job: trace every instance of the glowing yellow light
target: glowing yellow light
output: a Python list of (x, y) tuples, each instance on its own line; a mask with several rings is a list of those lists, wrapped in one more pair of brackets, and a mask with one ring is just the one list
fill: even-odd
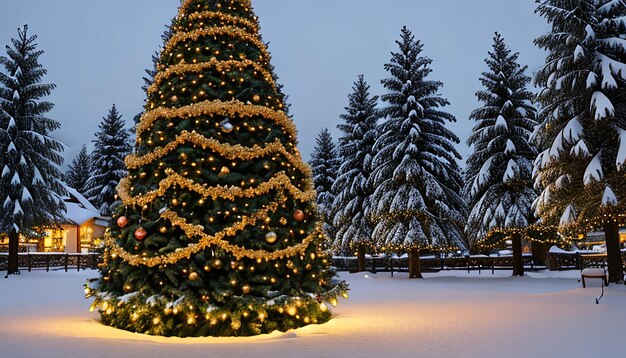
[(287, 309), (287, 313), (291, 316), (292, 316), (296, 315), (297, 311), (296, 307), (292, 306), (288, 306)]

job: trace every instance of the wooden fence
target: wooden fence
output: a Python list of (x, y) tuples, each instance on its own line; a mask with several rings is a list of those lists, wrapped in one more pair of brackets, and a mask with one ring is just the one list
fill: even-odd
[[(84, 254), (76, 253), (18, 253), (18, 265), (20, 269), (27, 269), (29, 272), (34, 269), (44, 269), (49, 272), (52, 269), (63, 269), (67, 272), (70, 268), (79, 271), (82, 269), (97, 269), (102, 255), (95, 253)], [(8, 258), (8, 253), (0, 253), (0, 271), (7, 270)]]
[[(30, 271), (34, 269), (63, 269), (67, 271), (71, 269), (97, 269), (101, 258), (99, 253), (80, 254), (76, 253), (19, 253), (18, 262), (20, 269), (26, 269)], [(443, 270), (491, 271), (492, 275), (497, 270), (512, 270), (513, 266), (512, 257), (508, 256), (495, 257), (479, 256), (469, 257), (435, 258), (429, 257), (421, 258), (420, 263), (422, 272), (437, 272)], [(541, 262), (534, 256), (523, 256), (525, 270), (538, 270), (547, 269), (555, 271), (575, 269), (579, 270), (590, 267), (606, 267), (606, 254), (549, 253), (545, 263)], [(371, 272), (397, 272), (408, 271), (408, 257), (367, 256), (366, 261), (366, 269)], [(333, 266), (340, 271), (357, 271), (357, 257), (333, 257)], [(8, 255), (0, 252), (0, 271), (7, 270)], [(622, 252), (623, 259), (626, 267), (626, 252)]]
[[(496, 270), (513, 270), (513, 258), (509, 256), (490, 257), (484, 256), (471, 256), (469, 257), (435, 258), (429, 257), (419, 259), (422, 272), (436, 272), (445, 270), (490, 271), (493, 275)], [(589, 267), (606, 267), (606, 254), (575, 254), (549, 253), (544, 263), (531, 254), (523, 256), (525, 270), (532, 271), (547, 269), (555, 271), (575, 269), (580, 270)], [(408, 257), (368, 256), (366, 260), (366, 270), (374, 273), (379, 272), (389, 272), (408, 271)], [(333, 265), (339, 271), (346, 271), (355, 272), (357, 268), (357, 257), (333, 257)], [(626, 267), (626, 252), (622, 252), (623, 259)]]

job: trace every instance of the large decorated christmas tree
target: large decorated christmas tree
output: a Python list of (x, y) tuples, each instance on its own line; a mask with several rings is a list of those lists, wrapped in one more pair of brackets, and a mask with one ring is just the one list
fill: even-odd
[(345, 295), (345, 283), (334, 281), (328, 257), (322, 249), (324, 238), (316, 213), (315, 194), (309, 167), (303, 162), (296, 146), (296, 128), (284, 111), (283, 95), (277, 87), (267, 48), (260, 38), (258, 21), (248, 0), (184, 0), (172, 29), (174, 33), (162, 49), (154, 82), (147, 90), (146, 110), (137, 127), (136, 152), (125, 160), (130, 175), (119, 184), (118, 194), (123, 204), (116, 211), (108, 236), (100, 279), (86, 286), (87, 295), (95, 297), (93, 308), (100, 310), (102, 323), (130, 331), (167, 336), (243, 336), (297, 328), (308, 324), (326, 322), (332, 317), (327, 304), (335, 305), (339, 295)]

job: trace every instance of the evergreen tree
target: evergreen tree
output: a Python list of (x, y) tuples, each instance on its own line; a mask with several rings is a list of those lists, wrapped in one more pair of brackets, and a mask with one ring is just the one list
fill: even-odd
[(377, 121), (375, 108), (379, 97), (370, 95), (370, 87), (364, 79), (362, 74), (354, 84), (352, 93), (348, 95), (348, 106), (340, 117), (344, 122), (337, 126), (343, 134), (338, 143), (337, 150), (337, 155), (341, 164), (337, 174), (337, 178), (332, 190), (336, 195), (333, 205), (335, 209), (334, 224), (337, 230), (334, 242), (335, 249), (338, 254), (349, 255), (354, 247), (358, 250), (359, 260), (359, 271), (364, 270), (364, 259), (365, 247), (371, 244), (372, 225), (365, 213), (367, 200), (374, 191), (369, 182), (373, 146), (376, 140), (376, 127)]
[(338, 295), (345, 291), (345, 284), (333, 281), (329, 258), (322, 249), (324, 236), (317, 218), (314, 187), (309, 166), (304, 163), (296, 146), (296, 127), (283, 110), (284, 105), (270, 71), (269, 54), (259, 35), (259, 24), (249, 0), (183, 0), (172, 37), (163, 47), (154, 83), (149, 87), (145, 111), (137, 128), (137, 151), (126, 159), (129, 174), (120, 184), (118, 193), (123, 204), (116, 210), (107, 243), (101, 279), (86, 292), (96, 297), (94, 304), (99, 310), (104, 324), (136, 332), (169, 336), (240, 336), (282, 331), (329, 320), (331, 315), (325, 302), (335, 305)]
[(396, 41), (401, 51), (392, 54), (391, 62), (384, 66), (391, 76), (381, 82), (389, 92), (380, 98), (389, 105), (379, 111), (385, 121), (381, 123), (375, 147), (376, 154), (373, 160), (373, 171), (371, 177), (375, 191), (371, 198), (370, 215), (375, 218), (376, 224), (373, 234), (380, 246), (401, 245), (409, 250), (410, 278), (421, 277), (419, 265), (419, 250), (461, 248), (465, 247), (463, 234), (459, 226), (465, 216), (465, 206), (461, 193), (462, 178), (456, 161), (460, 157), (453, 144), (460, 142), (456, 135), (445, 127), (445, 123), (455, 121), (454, 116), (440, 109), (450, 103), (437, 93), (442, 82), (426, 80), (431, 71), (429, 65), (433, 61), (420, 55), (424, 47), (405, 26), (401, 31), (401, 41)]
[(336, 179), (337, 172), (340, 164), (336, 154), (336, 149), (331, 135), (327, 128), (324, 128), (318, 135), (310, 163), (313, 174), (313, 179), (317, 195), (318, 210), (321, 216), (321, 220), (324, 224), (326, 234), (332, 237), (336, 231), (332, 224), (333, 204), (335, 196), (332, 187)]
[(626, 190), (624, 179), (624, 164), (626, 160), (626, 104), (625, 100), (626, 76), (626, 51), (624, 47), (626, 5), (621, 1), (597, 0), (566, 1), (562, 0), (547, 0), (538, 5), (537, 12), (552, 25), (552, 31), (536, 39), (535, 44), (548, 52), (545, 65), (536, 73), (535, 82), (542, 90), (538, 97), (543, 107), (539, 114), (540, 126), (536, 136), (542, 151), (537, 157), (534, 168), (537, 187), (542, 190), (535, 204), (536, 211), (544, 221), (560, 225), (564, 229), (577, 225), (579, 233), (594, 227), (605, 230), (610, 282), (623, 281), (622, 264), (618, 233), (618, 215), (624, 213)]
[(87, 185), (91, 172), (90, 157), (87, 151), (87, 147), (84, 143), (79, 153), (73, 160), (66, 173), (65, 174), (64, 179), (67, 185), (77, 191), (84, 196), (87, 191)]
[(131, 152), (132, 148), (130, 140), (130, 132), (125, 128), (125, 124), (115, 105), (113, 105), (108, 114), (102, 121), (99, 126), (99, 130), (96, 134), (94, 149), (91, 156), (91, 174), (87, 183), (87, 189), (86, 193), (87, 199), (97, 207), (103, 216), (109, 216), (113, 213), (113, 208), (115, 201), (116, 189), (120, 181), (127, 173), (126, 167), (124, 161), (126, 156)]
[(36, 36), (28, 36), (28, 25), (18, 29), (18, 39), (12, 39), (13, 47), (6, 46), (7, 56), (0, 56), (0, 63), (7, 73), (0, 72), (0, 161), (0, 206), (0, 232), (5, 233), (9, 236), (9, 261), (8, 274), (17, 273), (18, 234), (31, 235), (36, 227), (48, 225), (59, 217), (64, 207), (62, 197), (65, 193), (61, 180), (62, 175), (58, 168), (63, 163), (62, 153), (64, 146), (49, 135), (60, 127), (60, 123), (45, 116), (53, 108), (53, 104), (44, 100), (54, 88), (55, 84), (45, 84), (41, 82), (47, 72), (38, 61), (43, 52), (37, 49)]
[(486, 88), (475, 95), (484, 105), (472, 112), (470, 118), (478, 122), (468, 140), (468, 145), (473, 146), (473, 152), (467, 160), (464, 194), (468, 205), (469, 216), (466, 226), (466, 233), (472, 244), (483, 239), (494, 229), (508, 231), (514, 242), (514, 275), (523, 276), (523, 267), (521, 247), (521, 230), (535, 221), (531, 206), (536, 197), (533, 187), (532, 178), (533, 161), (537, 153), (534, 145), (529, 144), (529, 138), (536, 125), (535, 119), (536, 111), (531, 104), (532, 94), (526, 88), (531, 79), (525, 75), (526, 66), (522, 67), (517, 63), (518, 53), (512, 54), (500, 34), (496, 33), (494, 38), (493, 51), (485, 61), (489, 68), (489, 72), (482, 72), (481, 83)]
[[(159, 57), (160, 51), (156, 51), (152, 56), (152, 68), (148, 69), (145, 69), (146, 77), (143, 77), (144, 85), (141, 90), (147, 91), (149, 87), (153, 84), (154, 78), (158, 72), (158, 67)], [(170, 24), (166, 25), (166, 29), (161, 36), (163, 43), (166, 43), (170, 40), (174, 33), (173, 28), (176, 23), (176, 19), (174, 18), (170, 20)]]

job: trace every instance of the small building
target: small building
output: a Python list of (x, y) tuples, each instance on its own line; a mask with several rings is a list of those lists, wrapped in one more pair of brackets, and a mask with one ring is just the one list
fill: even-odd
[(81, 194), (73, 188), (66, 187), (68, 194), (64, 199), (66, 209), (64, 215), (64, 220), (58, 229), (47, 231), (48, 235), (44, 239), (43, 251), (76, 253), (87, 252), (100, 244), (100, 240), (109, 224), (111, 218), (105, 217), (101, 217), (99, 210), (95, 207)]
[[(45, 228), (43, 237), (35, 238), (20, 238), (20, 251), (25, 252), (52, 252), (85, 253), (100, 245), (100, 240), (109, 224), (111, 218), (105, 217), (101, 217), (99, 212), (84, 196), (74, 189), (66, 186), (67, 196), (63, 198), (66, 208), (62, 215), (62, 220), (55, 227)], [(4, 247), (8, 247), (8, 243), (0, 242), (0, 246)], [(0, 241), (4, 240), (0, 237)]]

